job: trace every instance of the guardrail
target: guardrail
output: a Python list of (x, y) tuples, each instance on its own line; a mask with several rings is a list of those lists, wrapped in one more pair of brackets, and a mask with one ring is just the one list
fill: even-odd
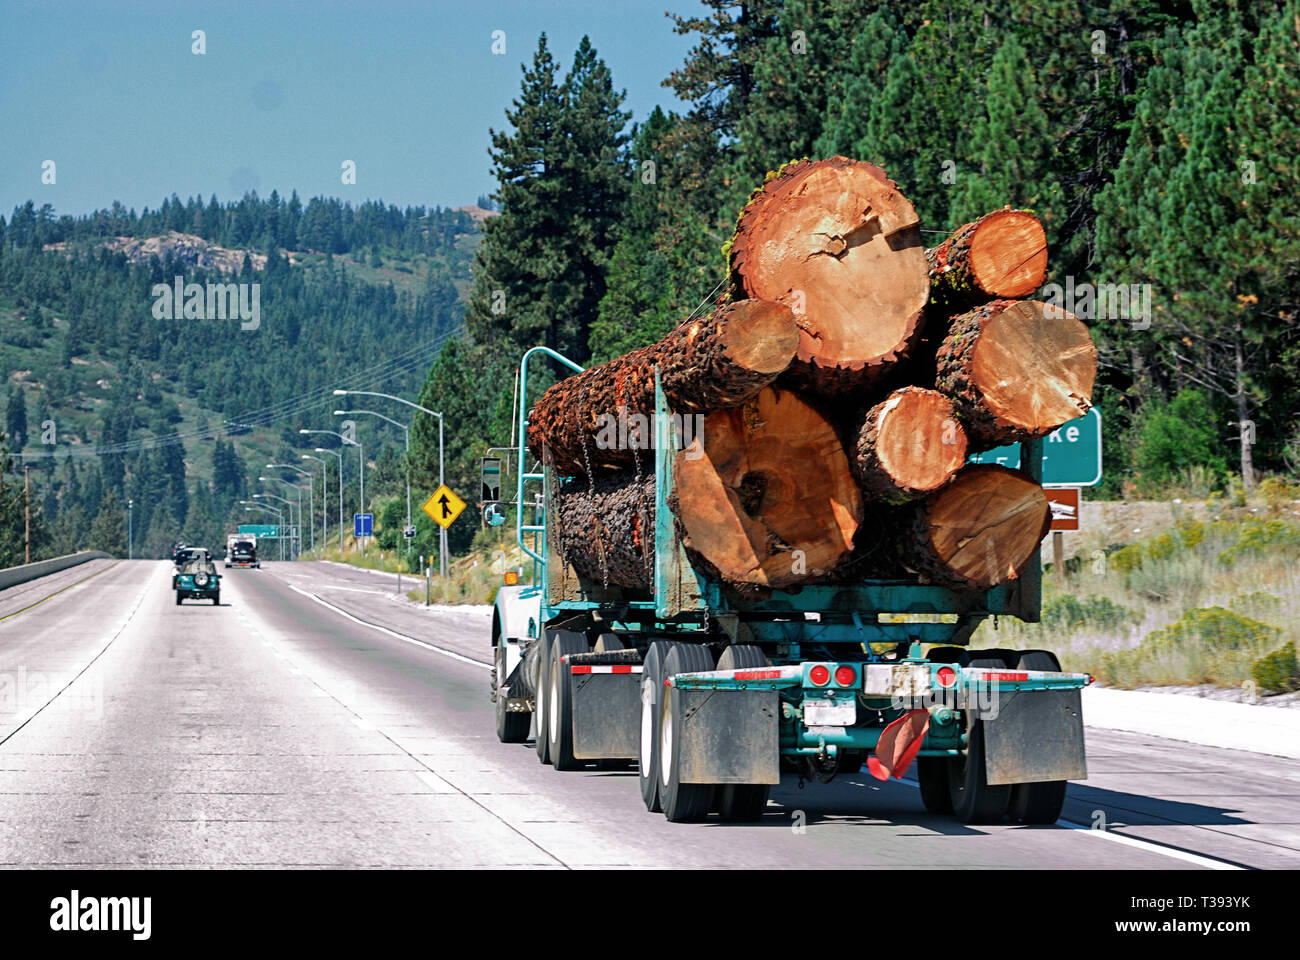
[(102, 551), (85, 551), (74, 554), (50, 559), (0, 570), (0, 590), (73, 567), (93, 559), (102, 558), (113, 559), (113, 555)]

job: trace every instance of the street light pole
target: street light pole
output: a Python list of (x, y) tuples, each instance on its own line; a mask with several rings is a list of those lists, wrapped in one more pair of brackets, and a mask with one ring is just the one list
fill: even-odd
[[(133, 499), (128, 499), (128, 559), (133, 559)], [(27, 561), (30, 562), (29, 556)]]
[[(308, 513), (310, 518), (314, 509), (314, 477), (312, 472), (290, 464), (267, 464), (267, 469), (279, 468), (292, 470), (308, 478), (309, 488), (309, 494)], [(308, 523), (310, 548), (314, 551), (314, 519)], [(299, 520), (303, 519), (300, 514)]]
[(308, 460), (314, 460), (322, 465), (322, 528), (323, 550), (327, 550), (328, 533), (327, 530), (327, 463), (320, 458), (305, 454), (301, 454), (301, 459)]
[[(258, 502), (244, 501), (239, 502), (245, 506), (245, 510), (251, 512), (253, 506), (259, 507), (276, 515), (278, 524), (277, 531), (284, 526), (282, 512), (269, 505)], [(279, 551), (279, 558), (282, 562), (284, 558), (284, 545), (282, 536), (276, 535)], [(266, 495), (254, 494), (255, 499)]]
[[(285, 498), (269, 494), (252, 494), (255, 499), (269, 498), (286, 504), (288, 514), (291, 528), (293, 524), (293, 514), (292, 512), (293, 502)], [(281, 559), (283, 559), (283, 537), (281, 537)], [(291, 536), (290, 551), (292, 561), (292, 534)]]
[[(342, 487), (343, 483), (342, 464), (342, 453), (324, 448), (314, 448), (317, 453), (329, 452), (334, 454), (339, 459), (339, 490), (340, 556), (342, 559), (343, 545), (343, 506)], [(338, 432), (326, 430), (316, 430), (300, 429), (299, 433), (303, 435), (316, 434), (328, 434), (338, 437), (344, 444), (356, 444), (356, 440), (351, 440)]]
[(409, 527), (411, 523), (411, 500), (409, 446), (409, 426), (377, 412), (368, 410), (335, 410), (334, 414), (338, 416), (348, 416), (360, 414), (366, 414), (375, 416), (389, 423), (398, 427), (404, 431), (405, 447), (407, 456), (406, 473), (406, 523)]
[[(444, 468), (444, 419), (443, 414), (397, 396), (377, 392), (337, 389), (332, 392), (337, 396), (356, 395), (380, 397), (398, 402), (438, 418), (439, 426), (439, 486), (445, 485)], [(440, 574), (444, 579), (447, 575), (447, 551), (446, 528), (440, 526)]]
[[(279, 482), (285, 486), (292, 488), (296, 492), (298, 517), (291, 543), (293, 555), (292, 559), (297, 559), (301, 549), (300, 534), (302, 519), (301, 488), (299, 484), (294, 484), (277, 477), (259, 477), (259, 481), (266, 482)], [(292, 501), (286, 501), (290, 506), (290, 514), (292, 523)]]

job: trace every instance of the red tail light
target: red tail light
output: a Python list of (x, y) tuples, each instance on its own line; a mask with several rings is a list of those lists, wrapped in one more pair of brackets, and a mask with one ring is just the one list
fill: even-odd
[(831, 675), (828, 668), (820, 664), (812, 667), (809, 672), (809, 678), (812, 683), (817, 686), (824, 686), (829, 683)]
[(854, 670), (851, 666), (845, 665), (841, 665), (835, 669), (835, 681), (838, 686), (843, 687), (849, 687), (854, 684), (856, 675)]
[(950, 688), (956, 683), (957, 677), (956, 671), (951, 666), (943, 666), (938, 669), (936, 673), (936, 677), (940, 686), (946, 688)]

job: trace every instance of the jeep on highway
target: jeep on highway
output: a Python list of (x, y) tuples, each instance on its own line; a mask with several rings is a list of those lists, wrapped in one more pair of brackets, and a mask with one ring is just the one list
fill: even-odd
[(173, 587), (176, 605), (180, 605), (184, 599), (211, 599), (214, 605), (220, 605), (220, 577), (217, 572), (215, 564), (203, 548), (197, 548), (196, 552), (201, 555), (187, 560), (173, 576)]

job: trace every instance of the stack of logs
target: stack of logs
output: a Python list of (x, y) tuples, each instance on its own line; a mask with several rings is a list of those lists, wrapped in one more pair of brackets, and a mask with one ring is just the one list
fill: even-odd
[(552, 521), (565, 560), (592, 580), (641, 590), (650, 586), (654, 559), (654, 387), (657, 369), (668, 404), (686, 425), (674, 461), (670, 509), (690, 559), (735, 588), (786, 589), (813, 582), (914, 578), (962, 589), (985, 589), (1018, 577), (1048, 530), (1050, 511), (1045, 493), (1027, 474), (999, 466), (967, 464), (969, 455), (1046, 434), (1088, 411), (1098, 358), (1085, 324), (1056, 307), (1024, 298), (1042, 286), (1048, 260), (1043, 227), (1032, 213), (1005, 208), (988, 214), (927, 251), (914, 207), (878, 166), (841, 157), (788, 164), (753, 193), (729, 248), (731, 290), (707, 315), (687, 320), (660, 341), (555, 383), (529, 412), (528, 448), (565, 480)]

